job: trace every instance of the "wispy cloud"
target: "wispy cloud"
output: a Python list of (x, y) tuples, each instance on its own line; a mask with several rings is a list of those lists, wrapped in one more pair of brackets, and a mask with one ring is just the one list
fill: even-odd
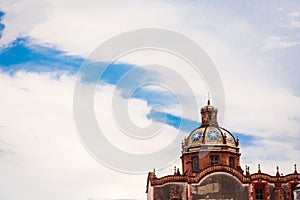
[(266, 40), (264, 46), (262, 48), (263, 51), (268, 51), (276, 49), (286, 48), (291, 47), (296, 45), (300, 45), (300, 42), (296, 42), (288, 41), (288, 39), (286, 38), (282, 38), (274, 36), (269, 36)]

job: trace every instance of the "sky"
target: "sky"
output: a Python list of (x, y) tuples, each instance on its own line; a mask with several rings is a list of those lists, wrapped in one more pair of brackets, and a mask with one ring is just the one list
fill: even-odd
[[(300, 165), (300, 59), (300, 3), (296, 1), (225, 1), (171, 1), (167, 0), (147, 1), (96, 1), (68, 0), (64, 1), (44, 0), (16, 0), (8, 1), (0, 0), (0, 182), (0, 200), (55, 199), (93, 200), (112, 199), (147, 199), (145, 194), (147, 173), (134, 173), (113, 169), (97, 159), (82, 140), (83, 136), (74, 117), (74, 88), (80, 78), (87, 90), (92, 89), (94, 94), (94, 111), (97, 122), (107, 140), (121, 151), (141, 155), (158, 152), (173, 142), (178, 143), (173, 151), (157, 156), (149, 169), (157, 168), (157, 177), (172, 173), (174, 165), (180, 168), (181, 140), (200, 124), (200, 108), (206, 104), (210, 90), (204, 77), (194, 71), (190, 64), (174, 54), (160, 50), (143, 49), (123, 55), (111, 63), (99, 81), (95, 76), (98, 66), (105, 64), (106, 60), (93, 60), (90, 56), (101, 44), (122, 33), (143, 28), (154, 28), (171, 30), (191, 39), (201, 47), (214, 64), (223, 84), (225, 99), (224, 120), (219, 124), (240, 138), (241, 158), (242, 169), (248, 164), (251, 173), (257, 172), (257, 165), (261, 164), (262, 172), (276, 175), (276, 165), (284, 175), (294, 172), (294, 164)], [(148, 138), (133, 138), (141, 135), (124, 134), (124, 121), (117, 117), (128, 113), (128, 120), (138, 128), (146, 130), (149, 125), (160, 129)], [(82, 64), (87, 61), (91, 63), (91, 71), (82, 78), (79, 74)], [(183, 90), (172, 70), (186, 82), (191, 90)], [(170, 163), (165, 167), (157, 166), (159, 161), (169, 159)], [(130, 160), (125, 160), (102, 149), (106, 153), (124, 162), (135, 163)], [(212, 96), (212, 103), (218, 107), (216, 99)], [(125, 109), (114, 109), (121, 105), (126, 105)], [(131, 94), (131, 87), (140, 86)], [(174, 154), (178, 159), (172, 160)], [(160, 66), (155, 68), (150, 65)], [(154, 83), (146, 85), (142, 83)]]

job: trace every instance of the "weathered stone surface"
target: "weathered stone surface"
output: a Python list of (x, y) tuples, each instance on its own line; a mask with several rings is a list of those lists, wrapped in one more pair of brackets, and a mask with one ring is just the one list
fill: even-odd
[(223, 173), (215, 173), (208, 176), (201, 181), (199, 185), (193, 185), (192, 198), (194, 200), (208, 199), (221, 200), (232, 200), (230, 199), (239, 200), (243, 200), (248, 199), (248, 187), (243, 185), (240, 181), (231, 175)]
[(157, 186), (156, 189), (156, 200), (169, 200), (173, 198), (175, 196), (177, 196), (179, 200), (185, 200), (186, 198), (186, 186), (182, 184), (168, 184), (161, 186)]

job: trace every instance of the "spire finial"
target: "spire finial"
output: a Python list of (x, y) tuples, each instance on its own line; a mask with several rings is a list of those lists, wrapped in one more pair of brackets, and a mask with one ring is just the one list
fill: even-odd
[(249, 170), (249, 166), (246, 165), (246, 174), (247, 176), (250, 175)]
[(294, 164), (294, 173), (297, 174), (297, 166), (298, 165)]
[(210, 92), (208, 92), (208, 103), (206, 104), (210, 105), (210, 101), (211, 97), (210, 96)]
[(276, 168), (277, 171), (276, 176), (280, 176), (279, 169), (278, 165)]
[(258, 164), (258, 173), (261, 173), (260, 164)]

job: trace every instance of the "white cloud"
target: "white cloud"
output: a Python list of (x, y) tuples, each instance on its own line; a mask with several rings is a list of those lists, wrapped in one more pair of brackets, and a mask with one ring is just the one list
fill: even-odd
[(1, 1), (0, 4), (2, 10), (1, 11), (5, 12), (5, 17), (3, 18), (3, 22), (6, 26), (3, 32), (3, 36), (1, 39), (1, 44), (7, 44), (12, 41), (19, 36), (25, 36), (30, 34), (31, 30), (35, 28), (39, 24), (44, 23), (48, 19), (49, 11), (51, 11), (51, 6), (49, 6), (49, 2), (45, 1), (10, 1), (12, 2), (5, 1)]
[(55, 44), (73, 54), (86, 55), (101, 43), (116, 34), (122, 32), (142, 27), (166, 27), (171, 28), (177, 25), (181, 20), (177, 14), (177, 9), (169, 3), (162, 1), (151, 2), (147, 1), (140, 2), (138, 1), (128, 1), (124, 2), (114, 1), (90, 1), (88, 4), (81, 1), (66, 1), (60, 2), (49, 0), (41, 2), (42, 6), (36, 5), (35, 1), (24, 3), (26, 2), (18, 1), (11, 3), (2, 3), (2, 6), (8, 15), (3, 21), (7, 26), (3, 32), (2, 43), (7, 43), (11, 41), (21, 33), (27, 34), (43, 42)]
[[(1, 101), (0, 108), (0, 122), (2, 125), (0, 128), (0, 150), (1, 148), (0, 157), (1, 161), (0, 170), (1, 179), (0, 184), (2, 189), (0, 196), (3, 199), (85, 199), (89, 197), (96, 199), (114, 199), (116, 193), (115, 188), (119, 188), (118, 193), (124, 194), (121, 198), (144, 199), (145, 195), (146, 175), (132, 175), (119, 173), (109, 169), (96, 162), (87, 152), (81, 144), (74, 125), (72, 111), (72, 99), (75, 77), (63, 76), (58, 80), (51, 77), (51, 74), (36, 74), (19, 72), (15, 76), (11, 77), (6, 74), (0, 73), (0, 88), (1, 92), (0, 97)], [(130, 179), (132, 184), (127, 184)]]
[[(150, 86), (152, 86), (152, 90), (159, 92), (163, 92), (172, 94), (176, 97), (184, 97), (177, 99), (178, 103), (170, 102), (163, 108), (165, 112), (178, 116), (182, 115), (183, 104), (188, 110), (183, 118), (188, 118), (196, 121), (199, 120), (199, 116), (192, 115), (192, 110), (197, 109), (198, 105), (193, 104), (193, 100), (205, 102), (209, 93), (203, 78), (203, 75), (195, 70), (192, 65), (188, 63), (180, 57), (170, 53), (158, 50), (145, 50), (141, 51), (136, 51), (121, 57), (118, 62), (123, 61), (121, 62), (133, 63), (140, 67), (147, 66), (151, 66), (146, 69), (156, 74), (157, 81), (157, 85), (147, 85), (146, 89), (151, 89)], [(188, 85), (190, 90), (184, 90), (182, 84), (172, 84), (180, 81), (175, 78), (173, 73), (179, 74), (183, 81)], [(192, 94), (189, 92), (192, 91)], [(201, 65), (199, 68), (201, 69)]]
[[(150, 110), (145, 101), (137, 99), (125, 99), (121, 97), (120, 92), (116, 91), (116, 87), (106, 86), (100, 88), (99, 92), (96, 92), (95, 97), (95, 114), (99, 125), (107, 139), (113, 144), (120, 149), (127, 152), (137, 154), (146, 154), (155, 152), (160, 150), (164, 148), (172, 142), (177, 136), (178, 130), (165, 124), (158, 123), (150, 120), (146, 117)], [(115, 115), (121, 115), (123, 116), (122, 112), (128, 112), (131, 122), (132, 120), (133, 125), (138, 127), (140, 131), (139, 133), (133, 133), (131, 126), (127, 124), (123, 124), (117, 119)], [(122, 110), (118, 110), (114, 113), (112, 109), (112, 98), (116, 98), (115, 101), (125, 106), (128, 102), (131, 102), (128, 107), (122, 107)], [(150, 138), (143, 140), (130, 137), (133, 136), (138, 137), (143, 133), (149, 132), (144, 136)], [(152, 133), (152, 129), (148, 129), (151, 124), (159, 128), (156, 133)], [(115, 91), (117, 94), (116, 96), (112, 96)], [(125, 120), (122, 117), (121, 120)], [(177, 143), (180, 144), (180, 141)]]
[(296, 28), (300, 28), (300, 21), (292, 20), (289, 24), (288, 26), (291, 27)]
[(128, 110), (131, 121), (137, 126), (143, 128), (148, 126), (151, 124), (151, 120), (148, 119), (144, 116), (147, 116), (150, 112), (150, 107), (147, 106), (147, 102), (142, 100), (136, 99), (130, 99), (128, 103)]
[(289, 19), (287, 24), (284, 25), (284, 27), (295, 28), (300, 28), (300, 12), (298, 8), (293, 8), (292, 11), (288, 12), (287, 15)]
[[(283, 173), (284, 175), (294, 173), (294, 164), (297, 164), (298, 168), (297, 170), (299, 171), (299, 165), (300, 161), (297, 155), (299, 155), (299, 149), (294, 148), (299, 145), (295, 140), (291, 139), (288, 140), (289, 145), (280, 141), (276, 141), (264, 138), (257, 140), (251, 147), (244, 147), (242, 150), (243, 157), (242, 162), (242, 166), (248, 165), (251, 169), (251, 173), (257, 172), (258, 164), (262, 165), (261, 166), (262, 173), (268, 173), (272, 175), (276, 175), (276, 167), (278, 166), (280, 169), (280, 173)], [(254, 148), (257, 153), (253, 154)], [(299, 136), (295, 139), (299, 141)], [(265, 153), (258, 153), (260, 152), (267, 152)]]
[[(292, 46), (299, 45), (300, 43), (300, 42), (292, 42), (287, 40), (287, 38), (284, 38), (276, 36), (269, 36), (265, 41), (265, 43), (262, 48), (263, 51), (268, 51), (276, 49), (292, 47)], [(299, 24), (300, 26), (300, 21)]]

